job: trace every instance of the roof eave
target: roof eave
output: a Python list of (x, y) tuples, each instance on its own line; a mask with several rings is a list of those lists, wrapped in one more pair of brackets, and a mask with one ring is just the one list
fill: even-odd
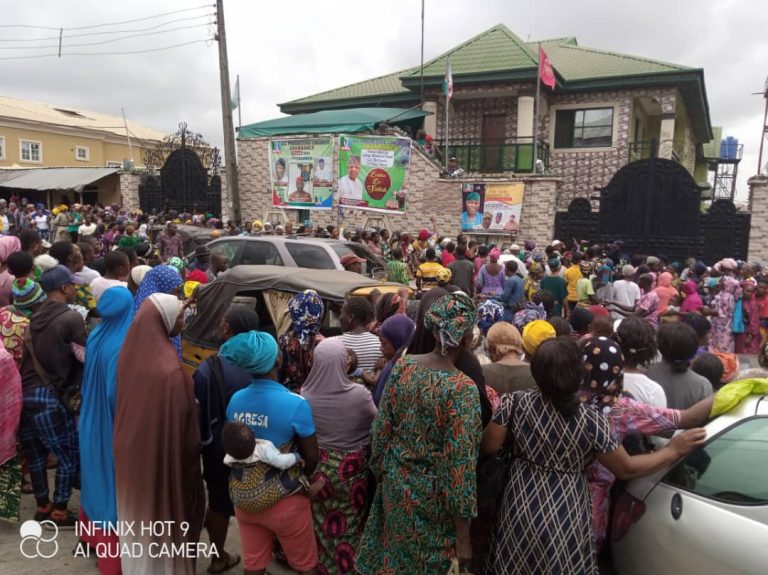
[(679, 88), (686, 101), (691, 117), (693, 130), (699, 142), (705, 142), (711, 140), (713, 136), (709, 112), (709, 108), (702, 69), (690, 69), (660, 73), (641, 74), (629, 76), (620, 76), (566, 81), (563, 88), (564, 92), (579, 92), (610, 89), (621, 89), (665, 85), (673, 85)]
[(378, 107), (387, 104), (399, 104), (417, 101), (419, 96), (411, 91), (399, 93), (359, 97), (357, 98), (348, 98), (310, 102), (288, 102), (277, 105), (281, 112), (289, 115), (320, 111), (324, 110), (341, 109), (361, 107)]

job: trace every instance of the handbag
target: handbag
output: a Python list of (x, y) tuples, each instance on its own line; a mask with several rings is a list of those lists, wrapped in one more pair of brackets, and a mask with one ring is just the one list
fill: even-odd
[(512, 444), (508, 422), (506, 439), (501, 449), (497, 454), (489, 456), (481, 455), (478, 460), (476, 471), (477, 481), (477, 493), (478, 507), (482, 507), (488, 503), (498, 501), (502, 495), (508, 482), (512, 459)]
[[(309, 489), (309, 485), (300, 465), (295, 465), (288, 469), (282, 470), (263, 462), (256, 462), (243, 465), (236, 465), (231, 468), (229, 483), (229, 492), (232, 503), (236, 508), (248, 513), (259, 513), (272, 507), (283, 498)], [(290, 443), (279, 450), (283, 453), (291, 453), (293, 449)]]
[(73, 378), (71, 371), (68, 384), (64, 386), (60, 389), (53, 385), (49, 376), (38, 360), (34, 351), (29, 326), (28, 326), (24, 336), (24, 343), (27, 350), (33, 363), (34, 368), (37, 374), (46, 386), (50, 387), (55, 393), (66, 410), (73, 415), (79, 415), (82, 403), (82, 369), (77, 369)]

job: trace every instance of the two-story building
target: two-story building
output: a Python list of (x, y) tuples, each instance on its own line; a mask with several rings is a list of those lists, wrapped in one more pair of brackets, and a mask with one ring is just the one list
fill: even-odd
[[(696, 182), (706, 185), (708, 167), (701, 147), (713, 139), (703, 70), (579, 45), (574, 37), (526, 43), (501, 23), (423, 64), (423, 76), (419, 66), (280, 104), (281, 112), (292, 114), (365, 107), (413, 107), (421, 105), (422, 82), (424, 87), (423, 109), (433, 113), (424, 119), (423, 128), (447, 154), (446, 158), (455, 157), (464, 181), (502, 180), (526, 182), (520, 235), (543, 240), (553, 235), (555, 211), (564, 209), (576, 197), (592, 198), (596, 190), (605, 187), (620, 168), (635, 160), (649, 158), (651, 154), (680, 163)], [(413, 228), (428, 225), (428, 214), (448, 212), (441, 228), (455, 234), (458, 227), (456, 214), (460, 208), (459, 184), (454, 184), (456, 198), (444, 196), (449, 182), (427, 166), (417, 183), (424, 195), (418, 206), (428, 209), (389, 224), (393, 227)], [(542, 85), (537, 103), (539, 47), (546, 53), (557, 77), (554, 90)], [(266, 162), (266, 154), (250, 152), (256, 147), (266, 149), (262, 144), (242, 139), (237, 145), (245, 154), (246, 188), (251, 154), (254, 162)], [(446, 99), (441, 90), (449, 60), (453, 79), (453, 96), (446, 116)], [(269, 182), (253, 181), (255, 188), (266, 189)]]
[(73, 167), (123, 167), (126, 162), (132, 162), (137, 167), (143, 167), (145, 153), (159, 144), (166, 135), (161, 132), (147, 128), (126, 120), (122, 117), (17, 98), (0, 97), (0, 168)]
[(0, 97), (0, 187), (2, 196), (8, 196), (14, 193), (50, 203), (58, 200), (69, 189), (89, 201), (100, 201), (104, 203), (121, 203), (126, 194), (125, 183), (120, 181), (119, 171), (144, 168), (147, 153), (157, 148), (165, 137), (164, 133), (141, 126), (122, 117), (17, 98)]

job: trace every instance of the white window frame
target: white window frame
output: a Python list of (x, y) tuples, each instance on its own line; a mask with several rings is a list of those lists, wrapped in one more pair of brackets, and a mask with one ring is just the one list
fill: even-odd
[[(619, 111), (619, 103), (615, 101), (588, 102), (575, 104), (556, 104), (549, 107), (550, 118), (549, 129), (550, 154), (567, 153), (587, 153), (615, 151), (618, 145)], [(556, 148), (554, 144), (555, 143), (556, 117), (557, 111), (568, 110), (604, 109), (605, 108), (613, 108), (613, 121), (611, 146), (603, 147)]]
[[(75, 149), (75, 159), (78, 161), (90, 161), (89, 147), (85, 146), (76, 146)], [(79, 152), (82, 150), (86, 151), (85, 152), (85, 157), (80, 157)]]
[(6, 160), (6, 139), (4, 136), (0, 136), (0, 160)]
[(106, 163), (106, 167), (111, 168), (118, 168), (122, 169), (123, 167), (123, 162), (121, 161), (107, 161)]
[[(21, 162), (39, 164), (43, 163), (43, 146), (42, 142), (38, 141), (23, 139), (19, 139), (19, 157)], [(37, 144), (38, 148), (38, 159), (31, 159), (32, 154), (30, 149), (30, 159), (24, 159), (23, 154), (24, 144)]]

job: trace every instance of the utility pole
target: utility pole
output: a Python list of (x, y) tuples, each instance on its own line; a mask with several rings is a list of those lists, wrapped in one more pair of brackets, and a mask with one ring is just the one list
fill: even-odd
[(234, 129), (232, 115), (231, 91), (230, 85), (224, 15), (223, 0), (216, 0), (217, 16), (217, 37), (219, 52), (220, 81), (223, 125), (224, 135), (224, 149), (226, 161), (226, 185), (230, 204), (228, 212), (231, 220), (241, 221), (241, 212)]

